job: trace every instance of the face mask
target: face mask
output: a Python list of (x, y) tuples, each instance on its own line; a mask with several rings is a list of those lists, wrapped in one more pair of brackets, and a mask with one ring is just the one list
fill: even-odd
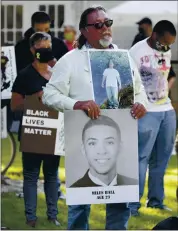
[(162, 52), (166, 52), (171, 49), (169, 48), (171, 47), (164, 45), (163, 45), (157, 40), (155, 44), (157, 50)]
[(35, 52), (35, 58), (41, 63), (47, 63), (52, 60), (53, 60), (54, 56), (52, 54), (52, 49), (50, 48), (39, 48), (41, 49), (36, 49)]
[(73, 32), (66, 32), (68, 33), (64, 33), (64, 39), (67, 41), (71, 42), (75, 39), (74, 38)]

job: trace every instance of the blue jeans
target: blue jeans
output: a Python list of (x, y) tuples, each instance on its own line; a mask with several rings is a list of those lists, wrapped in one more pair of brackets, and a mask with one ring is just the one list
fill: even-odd
[[(176, 115), (174, 110), (168, 110), (170, 111), (158, 112), (148, 112), (144, 117), (139, 120), (138, 124), (139, 158), (139, 192), (140, 200), (143, 195), (144, 190), (147, 167), (149, 171), (148, 180), (148, 206), (159, 207), (163, 205), (164, 195), (164, 176), (173, 148), (175, 140), (176, 128)], [(141, 205), (139, 202), (129, 203), (129, 207), (133, 210), (138, 210)]]
[(26, 218), (28, 221), (35, 220), (37, 219), (36, 215), (37, 199), (37, 182), (39, 177), (40, 169), (42, 161), (43, 161), (44, 186), (44, 190), (46, 198), (47, 210), (47, 214), (48, 218), (52, 219), (56, 219), (58, 212), (57, 206), (58, 196), (58, 183), (57, 172), (59, 165), (59, 161), (60, 157), (59, 156), (55, 156), (43, 154), (26, 153), (22, 153), (23, 173), (24, 180), (23, 184), (23, 188), (25, 208), (25, 212)]
[[(128, 222), (130, 215), (130, 210), (127, 203), (122, 203), (120, 204), (106, 204), (106, 227), (105, 225), (106, 230), (126, 230), (127, 228)], [(90, 205), (71, 205), (73, 206), (68, 206), (68, 230), (89, 230), (89, 221), (90, 209)]]
[(119, 106), (118, 97), (118, 87), (106, 87), (106, 91), (109, 103), (110, 106), (113, 106), (118, 107)]

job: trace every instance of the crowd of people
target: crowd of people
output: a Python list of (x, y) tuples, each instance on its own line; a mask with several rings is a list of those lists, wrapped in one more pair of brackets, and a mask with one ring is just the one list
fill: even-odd
[[(25, 96), (30, 95), (35, 95), (41, 98), (44, 104), (58, 111), (69, 110), (83, 110), (93, 120), (97, 120), (100, 116), (100, 108), (93, 100), (92, 84), (89, 83), (89, 72), (85, 71), (84, 67), (88, 65), (87, 60), (87, 49), (91, 48), (98, 49), (113, 49), (117, 50), (118, 48), (112, 41), (112, 25), (111, 20), (108, 16), (106, 11), (102, 6), (97, 7), (91, 7), (85, 10), (80, 17), (79, 28), (80, 34), (77, 40), (75, 27), (69, 26), (64, 27), (64, 40), (52, 36), (50, 29), (50, 16), (44, 12), (36, 12), (32, 15), (31, 22), (31, 26), (25, 33), (23, 39), (16, 44), (15, 50), (17, 69), (17, 76), (12, 89), (11, 109), (14, 113), (18, 112), (21, 121)], [(145, 18), (137, 23), (139, 26), (139, 33), (135, 38), (129, 52), (131, 60), (131, 67), (133, 74), (135, 101), (130, 111), (132, 117), (138, 121), (139, 185), (139, 195), (141, 200), (144, 191), (147, 168), (149, 168), (148, 185), (148, 201), (146, 206), (153, 209), (156, 208), (171, 211), (164, 203), (164, 176), (172, 151), (175, 139), (176, 131), (176, 115), (169, 96), (169, 91), (172, 87), (174, 83), (176, 75), (171, 65), (171, 45), (175, 42), (176, 36), (176, 30), (174, 26), (170, 21), (164, 20), (159, 21), (152, 29), (152, 23), (149, 18)], [(44, 185), (44, 190), (46, 198), (47, 210), (47, 219), (59, 227), (60, 223), (57, 218), (58, 211), (57, 204), (58, 199), (63, 197), (60, 187), (60, 182), (58, 175), (60, 156), (55, 156), (31, 153), (22, 153), (23, 179), (23, 188), (26, 222), (31, 227), (35, 227), (37, 223), (36, 209), (37, 207), (37, 183), (41, 165), (43, 162)], [(126, 230), (130, 216), (139, 216), (140, 201), (132, 203), (118, 203), (106, 205), (106, 229), (111, 230)], [(90, 205), (73, 205), (68, 207), (68, 225), (66, 228), (70, 230), (89, 230)], [(20, 142), (21, 126), (19, 128), (19, 140)]]

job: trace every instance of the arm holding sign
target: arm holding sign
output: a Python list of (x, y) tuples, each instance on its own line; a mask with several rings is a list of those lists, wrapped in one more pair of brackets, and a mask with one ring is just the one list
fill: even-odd
[[(16, 78), (12, 88), (11, 106), (11, 110), (14, 111), (23, 111), (24, 105), (24, 101), (26, 93), (25, 92), (25, 76), (21, 74), (19, 74)], [(43, 92), (44, 91), (40, 91), (31, 95), (36, 95), (37, 97), (41, 99)]]
[(71, 70), (70, 63), (65, 59), (64, 55), (56, 64), (54, 67), (53, 72), (51, 78), (44, 89), (43, 90), (42, 102), (48, 106), (53, 108), (59, 111), (62, 111), (66, 109), (71, 110), (72, 110), (74, 106), (77, 101), (69, 97), (70, 81)]
[(24, 101), (25, 94), (24, 89), (24, 76), (20, 74), (18, 74), (13, 85), (12, 89), (11, 106), (11, 110), (14, 111), (23, 111)]
[(130, 56), (131, 66), (132, 66), (133, 76), (135, 80), (134, 82), (135, 96), (135, 102), (131, 110), (131, 114), (135, 119), (139, 119), (143, 117), (146, 113), (146, 107), (148, 103), (148, 101), (144, 86), (143, 86), (139, 72), (136, 65), (135, 64), (132, 58)]
[[(74, 99), (70, 96), (71, 82), (71, 77), (74, 71), (72, 65), (72, 61), (66, 58), (69, 56), (63, 56), (57, 63), (54, 68), (51, 79), (49, 81), (46, 86), (43, 90), (43, 94), (42, 99), (43, 103), (49, 107), (51, 107), (59, 111), (68, 110), (81, 110), (85, 111), (90, 118), (95, 119), (99, 116), (99, 108), (97, 104), (92, 100), (87, 100), (81, 101)], [(78, 87), (81, 88), (81, 86)]]

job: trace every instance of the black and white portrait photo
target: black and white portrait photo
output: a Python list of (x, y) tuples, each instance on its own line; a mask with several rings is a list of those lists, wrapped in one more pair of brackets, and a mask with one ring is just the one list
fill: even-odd
[[(130, 115), (130, 111), (127, 109), (119, 109), (115, 110), (101, 110), (101, 115), (98, 119), (94, 120), (87, 117), (86, 114), (80, 111), (66, 111), (64, 115), (65, 131), (66, 180), (67, 196), (67, 203), (71, 204), (86, 203), (96, 204), (101, 203), (101, 200), (106, 200), (106, 203), (114, 203), (137, 200), (138, 194), (138, 166), (137, 162), (138, 158), (137, 142), (137, 123)], [(82, 200), (79, 201), (71, 195), (76, 192)], [(97, 196), (97, 193), (104, 193), (101, 198)], [(132, 195), (128, 194), (127, 189), (131, 192)], [(129, 142), (132, 144), (130, 149)], [(116, 197), (121, 194), (123, 194), (120, 197)], [(87, 194), (87, 197), (83, 196)]]
[(94, 96), (96, 103), (103, 109), (129, 108), (133, 104), (134, 98), (133, 83), (132, 72), (130, 66), (130, 62), (128, 54), (128, 51), (124, 50), (89, 50), (88, 53), (90, 62), (90, 66), (93, 84)]
[(12, 46), (1, 47), (1, 99), (10, 99), (11, 97), (11, 92), (12, 86), (14, 82), (17, 75), (16, 66), (15, 54), (14, 47)]

